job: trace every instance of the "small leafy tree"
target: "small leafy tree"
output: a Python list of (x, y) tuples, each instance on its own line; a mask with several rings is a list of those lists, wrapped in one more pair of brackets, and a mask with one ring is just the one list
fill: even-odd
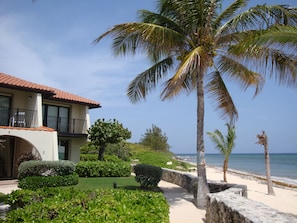
[(226, 174), (228, 169), (228, 165), (229, 157), (235, 145), (234, 142), (236, 137), (235, 130), (235, 126), (234, 126), (230, 124), (226, 124), (228, 131), (228, 132), (224, 139), (224, 137), (222, 133), (217, 129), (212, 133), (213, 132), (207, 132), (207, 133), (215, 144), (220, 153), (224, 155), (223, 173), (224, 181), (225, 182), (227, 182), (227, 179)]
[(148, 146), (152, 148), (157, 151), (165, 151), (169, 150), (170, 147), (168, 143), (167, 142), (168, 139), (165, 133), (163, 134), (161, 129), (155, 125), (154, 126), (153, 124), (151, 129), (147, 129), (145, 134), (143, 134), (141, 139), (140, 142), (143, 145)]
[(104, 156), (104, 153), (105, 149), (108, 144), (113, 144), (121, 142), (131, 138), (131, 132), (115, 119), (107, 121), (103, 119), (98, 119), (90, 128), (88, 131), (89, 137), (89, 138), (94, 146), (99, 150), (98, 156), (98, 160), (103, 160)]

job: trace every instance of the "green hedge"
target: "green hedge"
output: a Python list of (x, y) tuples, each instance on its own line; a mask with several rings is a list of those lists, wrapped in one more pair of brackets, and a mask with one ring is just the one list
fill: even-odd
[(37, 188), (48, 187), (52, 187), (69, 186), (78, 184), (79, 180), (79, 178), (77, 174), (70, 174), (72, 175), (60, 176), (32, 176), (20, 179), (19, 179), (18, 183), (18, 187), (24, 189), (36, 190)]
[(65, 160), (61, 161), (26, 161), (20, 164), (20, 165), (18, 169), (18, 179), (21, 179), (30, 176), (61, 176), (70, 175), (74, 173), (75, 169), (75, 163), (71, 161)]
[(75, 172), (81, 177), (123, 177), (130, 176), (131, 174), (131, 166), (129, 162), (123, 162), (125, 161), (118, 162), (114, 162), (94, 161), (81, 161), (76, 164)]
[(135, 177), (136, 181), (140, 183), (141, 187), (147, 188), (150, 187), (156, 187), (162, 178), (163, 171), (162, 168), (159, 167), (146, 164), (137, 164), (134, 168)]
[(169, 207), (162, 193), (122, 190), (119, 189), (115, 190), (111, 189), (107, 190), (85, 191), (80, 191), (73, 188), (48, 188), (41, 190), (34, 191), (23, 190), (20, 192), (16, 191), (11, 193), (8, 200), (13, 207), (17, 204), (22, 204), (24, 208), (18, 208), (8, 213), (4, 222), (14, 223), (19, 222), (86, 222), (93, 223), (97, 222), (114, 223), (157, 223), (155, 222), (169, 223)]

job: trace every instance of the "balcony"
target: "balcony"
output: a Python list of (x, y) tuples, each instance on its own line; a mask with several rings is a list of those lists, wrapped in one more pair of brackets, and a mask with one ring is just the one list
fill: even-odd
[(48, 116), (46, 121), (44, 120), (45, 121), (44, 125), (51, 128), (55, 129), (58, 133), (59, 135), (63, 135), (82, 134), (87, 134), (87, 129), (86, 120), (82, 119), (74, 119), (64, 118), (60, 117)]
[(17, 108), (0, 107), (0, 126), (11, 126), (15, 127), (32, 128), (38, 127), (37, 115), (37, 111), (36, 110), (32, 110)]
[[(0, 126), (8, 126), (24, 128), (38, 128), (37, 112), (36, 110), (32, 110), (16, 108), (0, 107)], [(59, 135), (67, 136), (78, 135), (87, 135), (87, 124), (86, 120), (82, 119), (72, 119), (53, 116), (47, 116), (46, 120), (43, 120), (43, 125), (55, 129)]]

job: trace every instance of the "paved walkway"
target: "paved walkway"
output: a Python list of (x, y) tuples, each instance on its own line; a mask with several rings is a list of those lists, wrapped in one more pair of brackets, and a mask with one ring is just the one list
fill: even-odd
[(158, 185), (164, 192), (164, 196), (165, 196), (170, 206), (170, 223), (204, 223), (205, 221), (205, 210), (201, 210), (196, 207), (193, 203), (193, 198), (194, 200), (193, 194), (188, 193), (185, 189), (180, 187), (176, 185), (165, 181), (161, 181)]
[[(203, 210), (197, 209), (193, 202), (193, 195), (188, 193), (185, 189), (180, 187), (176, 185), (165, 181), (161, 181), (158, 186), (164, 191), (164, 195), (166, 198), (170, 206), (170, 223), (204, 223), (205, 215), (205, 211)], [(5, 180), (0, 182), (0, 192), (7, 194), (11, 193), (14, 190), (18, 190), (17, 184), (17, 180)]]

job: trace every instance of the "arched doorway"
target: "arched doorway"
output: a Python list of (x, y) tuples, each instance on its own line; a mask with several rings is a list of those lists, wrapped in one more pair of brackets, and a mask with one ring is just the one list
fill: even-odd
[(11, 136), (4, 135), (0, 136), (0, 179), (12, 179), (17, 177), (18, 171), (18, 160), (22, 154), (30, 152), (39, 159), (41, 159), (41, 157), (38, 151), (37, 150), (31, 143), (24, 139), (16, 136)]

